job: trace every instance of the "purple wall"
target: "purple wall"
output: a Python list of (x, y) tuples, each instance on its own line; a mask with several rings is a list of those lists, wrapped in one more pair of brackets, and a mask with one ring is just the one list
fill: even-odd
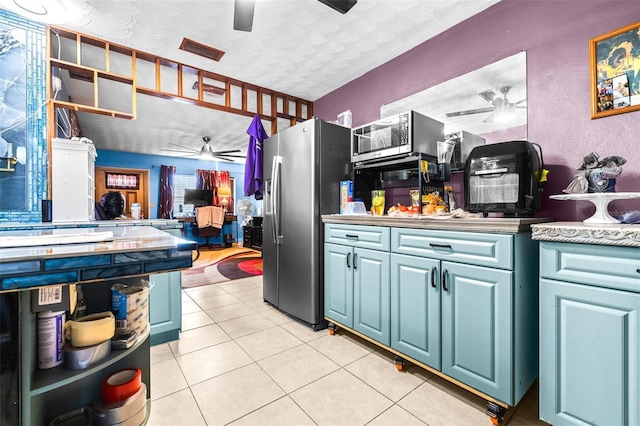
[[(353, 125), (357, 126), (378, 119), (380, 106), (474, 70), (523, 50), (527, 51), (528, 139), (541, 145), (546, 166), (550, 170), (549, 181), (543, 195), (543, 209), (537, 216), (553, 217), (558, 220), (582, 220), (594, 213), (594, 207), (586, 202), (548, 200), (548, 196), (560, 193), (573, 178), (583, 156), (595, 150), (600, 156), (619, 155), (627, 159), (616, 186), (617, 192), (640, 192), (640, 111), (591, 120), (590, 103), (589, 39), (640, 21), (640, 1), (636, 0), (502, 0), (501, 2), (314, 102), (314, 116), (333, 121), (339, 113), (350, 108), (353, 114)], [(611, 202), (610, 214), (631, 210), (640, 210), (640, 200)]]

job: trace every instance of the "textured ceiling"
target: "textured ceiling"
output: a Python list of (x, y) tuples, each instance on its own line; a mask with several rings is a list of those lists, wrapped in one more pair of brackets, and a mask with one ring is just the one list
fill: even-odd
[[(315, 100), (494, 4), (499, 0), (361, 0), (346, 14), (341, 14), (316, 0), (256, 0), (253, 32), (233, 31), (233, 0), (48, 0), (49, 7), (61, 2), (65, 9), (52, 23), (119, 44), (308, 100)], [(203, 135), (211, 136), (214, 150), (239, 148), (246, 151), (249, 119), (163, 99), (152, 99), (138, 94), (138, 119), (131, 121), (88, 114), (78, 114), (83, 132), (101, 149), (165, 155), (180, 155), (165, 150), (176, 148), (174, 143), (199, 149)], [(218, 63), (178, 49), (183, 36), (227, 52)], [(0, 0), (2, 7), (15, 11), (13, 0)], [(80, 96), (70, 87), (68, 92), (73, 96)], [(122, 96), (117, 90), (111, 96)]]

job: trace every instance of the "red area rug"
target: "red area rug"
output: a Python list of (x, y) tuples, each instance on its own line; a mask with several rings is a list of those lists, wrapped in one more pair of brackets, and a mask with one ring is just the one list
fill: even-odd
[[(252, 251), (248, 251), (229, 255), (212, 261), (196, 262), (192, 268), (182, 271), (182, 288), (188, 288), (223, 282), (255, 276), (260, 276), (263, 272), (263, 267), (262, 256), (260, 252)], [(201, 252), (201, 256), (206, 256), (205, 252)]]

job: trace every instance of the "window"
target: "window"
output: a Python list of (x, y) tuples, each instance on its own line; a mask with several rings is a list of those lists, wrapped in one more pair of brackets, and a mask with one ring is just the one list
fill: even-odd
[(184, 190), (188, 188), (192, 189), (197, 187), (196, 186), (197, 179), (194, 173), (190, 175), (176, 173), (174, 180), (174, 202), (173, 217), (176, 217), (193, 214), (194, 205), (183, 205), (184, 197)]

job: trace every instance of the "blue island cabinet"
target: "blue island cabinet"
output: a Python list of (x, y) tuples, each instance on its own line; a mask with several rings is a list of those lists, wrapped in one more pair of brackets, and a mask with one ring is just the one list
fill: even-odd
[(173, 271), (173, 272), (154, 274), (149, 277), (150, 285), (149, 308), (150, 336), (150, 345), (155, 345), (178, 339), (181, 328), (182, 311), (181, 284), (181, 271)]
[(516, 405), (537, 377), (537, 368), (536, 285), (535, 244), (527, 233), (505, 235), (485, 233), (399, 228), (391, 228), (392, 267), (391, 272), (391, 290), (392, 348), (506, 405)]
[(395, 354), (399, 367), (405, 358), (487, 399), (489, 415), (502, 419), (507, 408), (518, 403), (537, 378), (538, 370), (538, 270), (537, 243), (532, 241), (530, 232), (496, 233), (386, 226), (357, 225), (342, 223), (325, 223), (325, 316), (327, 320), (365, 337)]
[(392, 254), (391, 307), (393, 325), (392, 330), (391, 347), (423, 363), (502, 401), (514, 402), (511, 395), (512, 323), (510, 318), (512, 273), (505, 271), (403, 255)]
[(626, 247), (541, 241), (540, 246), (540, 418), (555, 425), (607, 425), (628, 426), (640, 424), (640, 250), (636, 247)]

